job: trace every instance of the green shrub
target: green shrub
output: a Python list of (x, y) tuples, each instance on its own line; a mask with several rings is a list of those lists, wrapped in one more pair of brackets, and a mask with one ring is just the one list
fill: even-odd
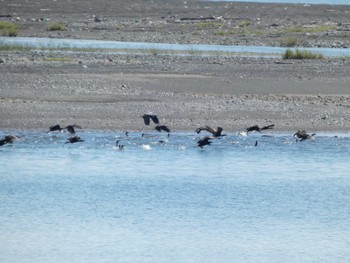
[(252, 25), (252, 21), (246, 20), (241, 21), (238, 25), (240, 27), (247, 27), (251, 25)]
[(332, 26), (317, 26), (313, 27), (292, 27), (284, 29), (283, 31), (287, 33), (317, 33), (331, 31), (336, 29), (336, 27)]
[(14, 23), (9, 22), (5, 21), (0, 21), (0, 27), (1, 35), (4, 36), (11, 36), (9, 37), (17, 36), (18, 32), (18, 26)]
[(290, 49), (287, 49), (283, 55), (282, 58), (285, 59), (323, 59), (324, 57), (322, 54), (314, 53), (310, 51), (305, 50), (301, 50), (297, 49), (294, 51)]
[(280, 45), (283, 47), (294, 47), (298, 45), (299, 43), (299, 42), (298, 38), (291, 36), (290, 37), (286, 37), (281, 39)]
[(214, 35), (219, 36), (225, 36), (230, 34), (230, 32), (223, 30), (216, 30), (218, 31), (214, 32)]
[(29, 47), (18, 46), (16, 45), (0, 45), (0, 51), (29, 51), (33, 49)]
[(48, 31), (62, 31), (66, 30), (66, 27), (64, 23), (60, 22), (58, 23), (50, 23), (47, 28)]

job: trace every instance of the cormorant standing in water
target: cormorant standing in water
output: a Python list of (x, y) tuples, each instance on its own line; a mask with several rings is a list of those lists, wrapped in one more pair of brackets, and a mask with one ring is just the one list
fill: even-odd
[(116, 142), (116, 146), (120, 149), (118, 150), (124, 150), (125, 145), (121, 145), (119, 144), (120, 140), (117, 140)]

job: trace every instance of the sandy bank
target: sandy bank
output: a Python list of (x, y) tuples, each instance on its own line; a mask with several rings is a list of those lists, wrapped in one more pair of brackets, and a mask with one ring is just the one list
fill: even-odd
[(177, 57), (159, 56), (131, 56), (85, 53), (69, 54), (69, 60), (65, 61), (50, 60), (49, 57), (64, 57), (64, 54), (32, 52), (16, 53), (1, 53), (4, 63), (0, 64), (1, 81), (0, 116), (2, 129), (46, 129), (51, 125), (58, 123), (67, 124), (77, 123), (87, 129), (136, 130), (150, 129), (142, 124), (141, 115), (146, 112), (157, 113), (163, 123), (168, 125), (174, 130), (193, 130), (201, 125), (222, 126), (225, 130), (238, 131), (255, 124), (263, 125), (274, 123), (277, 131), (293, 131), (297, 129), (332, 131), (350, 131), (350, 96), (348, 71), (350, 62), (346, 60), (292, 61), (285, 63), (270, 59)]

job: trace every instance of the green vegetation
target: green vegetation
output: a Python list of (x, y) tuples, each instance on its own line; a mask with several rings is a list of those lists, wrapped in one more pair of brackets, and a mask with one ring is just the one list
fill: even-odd
[(231, 32), (223, 30), (216, 30), (218, 31), (214, 32), (214, 35), (219, 36), (226, 36), (231, 34)]
[(299, 43), (299, 42), (298, 38), (291, 36), (286, 37), (282, 38), (280, 42), (280, 46), (285, 47), (294, 47), (298, 45)]
[(335, 26), (316, 26), (314, 27), (293, 27), (284, 29), (283, 32), (288, 33), (314, 33), (325, 32), (333, 30), (337, 29), (336, 28)]
[(47, 28), (48, 31), (62, 31), (67, 30), (67, 29), (64, 23), (60, 22), (58, 23), (50, 23)]
[(159, 50), (155, 49), (150, 49), (150, 53), (155, 56), (159, 55)]
[(314, 53), (306, 50), (301, 50), (297, 49), (294, 51), (290, 49), (287, 49), (283, 55), (282, 58), (285, 59), (324, 59), (324, 56), (321, 54)]
[(18, 26), (14, 23), (9, 22), (5, 21), (0, 21), (0, 31), (2, 36), (8, 36), (12, 37), (17, 36), (18, 32)]
[(241, 21), (238, 25), (240, 27), (247, 27), (251, 25), (252, 25), (252, 21), (246, 20)]
[(206, 21), (203, 21), (195, 23), (195, 26), (200, 29), (211, 28), (218, 28), (222, 26), (222, 23), (218, 22)]
[(45, 61), (50, 62), (71, 62), (72, 60), (71, 58), (63, 57), (53, 57), (49, 58), (46, 58)]
[(0, 45), (0, 51), (29, 51), (33, 49), (29, 47), (18, 46), (16, 45)]

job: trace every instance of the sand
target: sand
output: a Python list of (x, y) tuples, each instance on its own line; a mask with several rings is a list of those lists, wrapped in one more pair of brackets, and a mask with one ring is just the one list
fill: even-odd
[[(222, 57), (184, 57), (153, 55), (122, 55), (91, 52), (76, 52), (0, 51), (0, 129), (32, 129), (47, 130), (49, 126), (59, 123), (63, 126), (75, 123), (88, 130), (150, 130), (154, 127), (144, 125), (141, 116), (150, 112), (157, 114), (161, 122), (169, 126), (172, 131), (191, 131), (203, 125), (220, 126), (226, 131), (239, 132), (252, 125), (262, 125), (275, 124), (275, 131), (295, 131), (302, 128), (311, 131), (350, 131), (350, 60), (346, 58), (315, 60), (289, 60), (262, 58)], [(171, 43), (247, 44), (280, 45), (283, 38), (294, 36), (305, 46), (348, 47), (350, 39), (346, 24), (350, 7), (318, 5), (283, 5), (231, 3), (210, 3), (199, 1), (131, 1), (130, 5), (117, 1), (106, 4), (89, 1), (43, 1), (27, 2), (23, 0), (14, 5), (1, 2), (1, 15), (11, 15), (11, 17), (0, 17), (1, 20), (15, 20), (23, 26), (18, 36), (28, 36), (158, 42)], [(275, 30), (279, 36), (267, 34), (225, 35), (218, 37), (218, 22), (224, 31), (233, 23), (238, 29), (263, 30)], [(328, 26), (326, 32), (299, 32), (291, 35), (282, 29), (289, 27), (300, 27), (305, 26)], [(59, 32), (45, 30), (50, 21), (65, 21), (68, 30)]]

